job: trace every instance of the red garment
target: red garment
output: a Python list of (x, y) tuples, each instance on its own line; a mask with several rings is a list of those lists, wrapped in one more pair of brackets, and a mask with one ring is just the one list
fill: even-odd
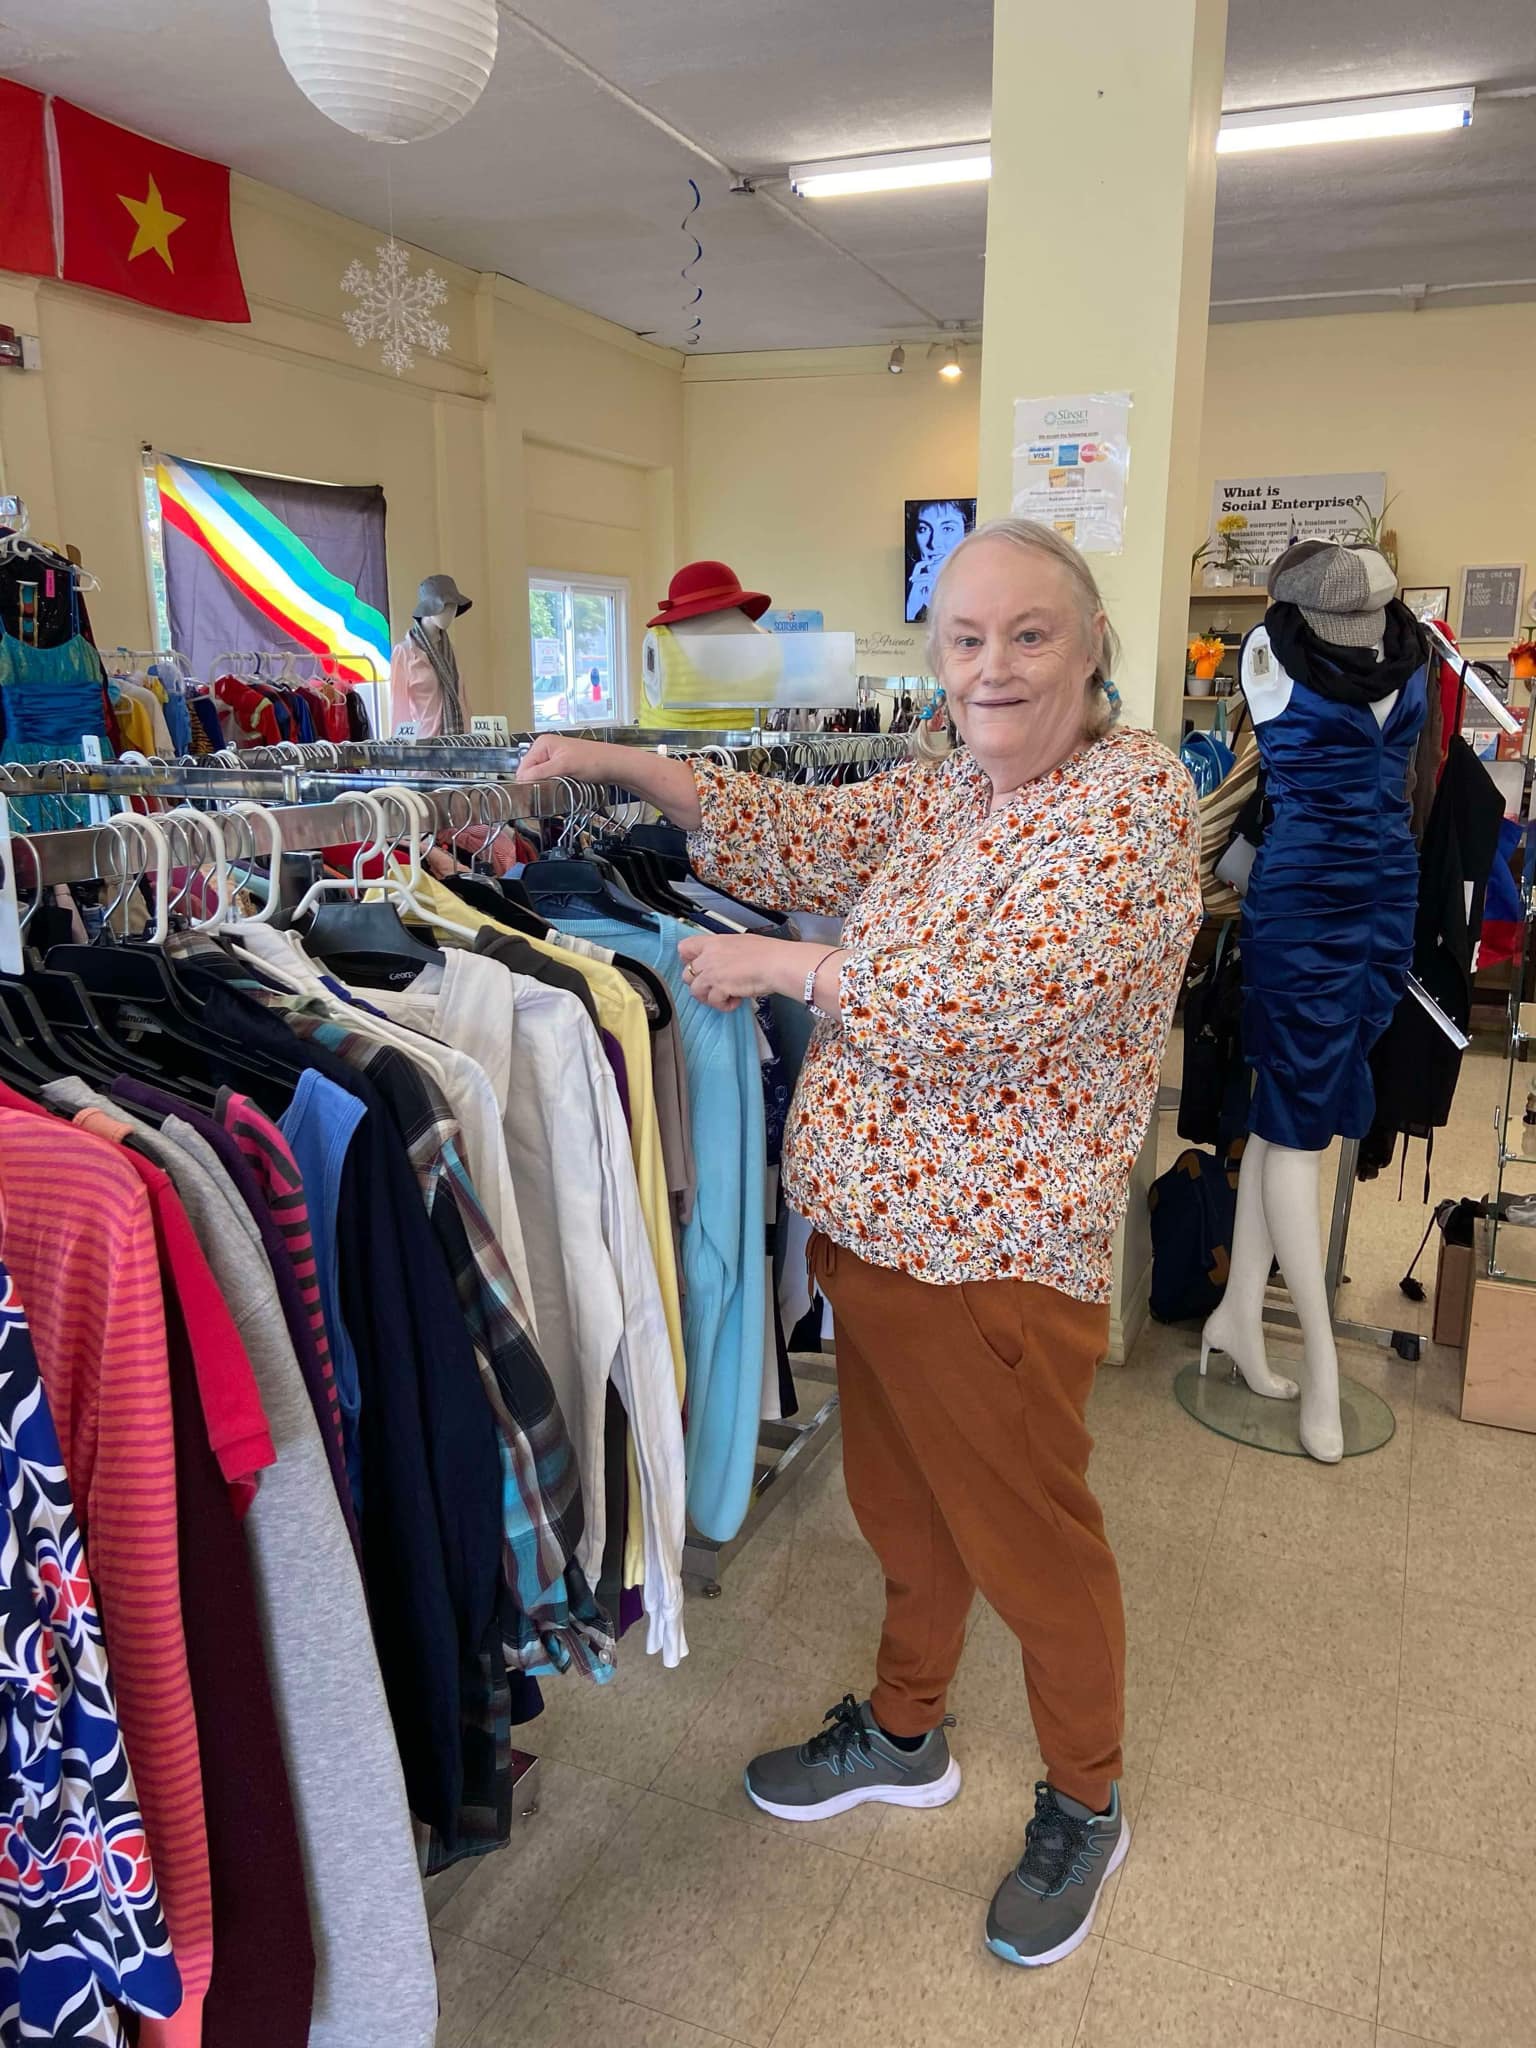
[[(275, 1463), (276, 1455), (250, 1361), (169, 1176), (139, 1153), (125, 1153), (149, 1192), (162, 1255), (161, 1262), (192, 1338), (200, 1401), (207, 1420), (209, 1442), (227, 1486), (234, 1515), (241, 1520), (255, 1496), (258, 1471)], [(133, 1127), (90, 1107), (75, 1113), (74, 1123), (117, 1144)]]
[(240, 746), (276, 746), (282, 737), (273, 703), (263, 691), (234, 677), (225, 676), (213, 682), (211, 693), (217, 702), (229, 711), (235, 723), (235, 745)]
[[(1443, 771), (1451, 739), (1459, 732), (1458, 710), (1460, 702), (1460, 684), (1458, 671), (1443, 657), (1432, 656), (1439, 686), (1441, 703), (1441, 739), (1440, 758), (1436, 772), (1437, 786), (1439, 775)], [(1435, 624), (1452, 644), (1456, 644), (1447, 622), (1436, 620)]]
[(212, 1963), (212, 1910), (199, 1743), (182, 1624), (172, 1415), (160, 1270), (149, 1198), (130, 1162), (107, 1141), (71, 1127), (0, 1083), (0, 1255), (28, 1305), (32, 1334), (99, 1603), (127, 1754), (131, 1762), (172, 1945), (183, 1983), (184, 2039), (196, 2040)]
[(62, 277), (176, 314), (204, 320), (243, 323), (250, 319), (231, 228), (228, 167), (164, 145), (56, 99), (53, 104)]
[(344, 1434), (303, 1181), (296, 1159), (282, 1131), (250, 1099), (226, 1088), (219, 1093), (218, 1117), (251, 1165), (292, 1262), (325, 1392), (326, 1413), (316, 1418), (344, 1456)]

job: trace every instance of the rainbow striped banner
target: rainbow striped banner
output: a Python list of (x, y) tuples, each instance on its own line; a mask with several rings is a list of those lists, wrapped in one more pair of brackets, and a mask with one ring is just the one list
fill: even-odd
[(161, 455), (155, 465), (163, 519), (199, 548), (232, 584), (292, 641), (326, 660), (325, 666), (341, 680), (372, 683), (387, 676), (390, 658), (389, 625), (383, 614), (361, 600), (353, 586), (323, 566), (315, 554), (228, 471)]

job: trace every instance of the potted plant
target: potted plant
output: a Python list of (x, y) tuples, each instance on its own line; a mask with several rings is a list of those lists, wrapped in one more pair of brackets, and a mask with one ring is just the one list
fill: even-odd
[(1207, 542), (1208, 555), (1204, 572), (1204, 581), (1208, 588), (1230, 587), (1250, 573), (1243, 551), (1241, 536), (1246, 533), (1249, 523), (1246, 516), (1238, 511), (1224, 515), (1216, 521), (1214, 542)]
[(1204, 696), (1212, 694), (1215, 676), (1226, 651), (1225, 643), (1220, 638), (1197, 636), (1190, 641), (1187, 647), (1189, 695)]
[(1395, 573), (1398, 565), (1397, 534), (1384, 523), (1396, 497), (1386, 500), (1379, 515), (1372, 513), (1364, 497), (1355, 497), (1345, 502), (1356, 512), (1359, 523), (1354, 529), (1339, 537), (1345, 546), (1370, 547), (1381, 553)]
[(1508, 651), (1511, 678), (1515, 680), (1536, 680), (1536, 639), (1526, 639), (1515, 644)]

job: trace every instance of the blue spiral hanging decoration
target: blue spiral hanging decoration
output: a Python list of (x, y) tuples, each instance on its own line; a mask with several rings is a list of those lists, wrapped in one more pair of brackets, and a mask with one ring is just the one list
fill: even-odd
[(702, 285), (692, 275), (704, 254), (702, 244), (691, 224), (702, 203), (700, 188), (691, 176), (687, 181), (692, 201), (679, 226), (691, 245), (692, 253), (681, 269), (680, 274), (688, 294), (685, 303), (686, 324), (684, 345), (689, 348), (698, 348), (702, 331), (701, 305), (704, 294)]

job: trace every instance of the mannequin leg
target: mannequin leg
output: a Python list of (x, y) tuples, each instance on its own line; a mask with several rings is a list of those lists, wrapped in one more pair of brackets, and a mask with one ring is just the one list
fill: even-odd
[(1209, 1352), (1214, 1349), (1229, 1356), (1252, 1391), (1269, 1399), (1296, 1399), (1298, 1383), (1271, 1370), (1266, 1360), (1262, 1314), (1275, 1248), (1266, 1216), (1265, 1189), (1265, 1157), (1275, 1149), (1260, 1137), (1249, 1136), (1240, 1170), (1230, 1273), (1223, 1299), (1207, 1320), (1202, 1333), (1201, 1372), (1205, 1372)]
[(1328, 1302), (1318, 1216), (1321, 1152), (1296, 1150), (1272, 1144), (1265, 1147), (1261, 1166), (1264, 1216), (1302, 1332), (1305, 1362), (1299, 1425), (1302, 1447), (1319, 1462), (1338, 1462), (1343, 1456), (1337, 1354)]

